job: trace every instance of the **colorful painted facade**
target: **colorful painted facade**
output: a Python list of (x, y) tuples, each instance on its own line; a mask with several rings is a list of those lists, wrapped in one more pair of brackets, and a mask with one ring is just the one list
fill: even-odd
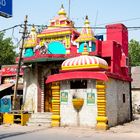
[(122, 24), (106, 25), (107, 32), (106, 41), (99, 40), (94, 35), (87, 16), (86, 15), (84, 26), (80, 34), (74, 26), (74, 22), (70, 20), (67, 16), (63, 6), (62, 6), (57, 16), (52, 19), (48, 27), (41, 32), (37, 34), (35, 27), (32, 28), (30, 36), (25, 42), (24, 65), (28, 66), (24, 70), (24, 110), (34, 113), (41, 112), (41, 113), (50, 112), (52, 113), (51, 122), (52, 126), (77, 126), (94, 127), (97, 129), (101, 129), (105, 130), (112, 126), (132, 120), (131, 119), (131, 109), (130, 86), (131, 78), (129, 74), (128, 55), (128, 32), (126, 27)]

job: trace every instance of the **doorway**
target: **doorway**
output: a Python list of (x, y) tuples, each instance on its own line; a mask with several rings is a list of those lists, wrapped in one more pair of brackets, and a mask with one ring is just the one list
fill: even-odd
[(44, 94), (45, 92), (44, 97), (44, 111), (47, 112), (52, 112), (52, 95), (51, 84), (47, 84), (47, 86), (45, 83), (45, 90)]

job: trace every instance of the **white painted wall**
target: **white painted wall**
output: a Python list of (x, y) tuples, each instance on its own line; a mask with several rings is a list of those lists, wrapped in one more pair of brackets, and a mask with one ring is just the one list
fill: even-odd
[(37, 112), (37, 73), (31, 69), (29, 69), (29, 68), (25, 70), (24, 73), (24, 82), (23, 95), (24, 111), (26, 111), (33, 112), (31, 111)]
[[(114, 126), (118, 124), (124, 123), (130, 120), (130, 104), (129, 87), (129, 82), (122, 81), (114, 79), (108, 79), (110, 80), (106, 83), (107, 87), (106, 91), (107, 103), (106, 102), (107, 106), (107, 112), (108, 122), (109, 126)], [(125, 103), (123, 103), (123, 94), (125, 94)]]
[[(77, 96), (83, 98), (84, 100), (84, 104), (80, 112), (79, 113), (80, 126), (91, 127), (95, 127), (96, 123), (97, 111), (97, 105), (96, 101), (97, 97), (95, 85), (95, 81), (91, 80), (87, 83), (88, 88), (86, 89), (70, 89), (70, 82), (68, 81), (62, 81), (60, 84), (61, 89), (60, 92), (68, 92), (68, 102), (66, 103), (62, 103), (61, 101), (60, 107), (61, 125), (62, 126), (77, 126), (77, 113), (73, 106), (72, 101), (72, 96), (76, 93)], [(88, 105), (87, 102), (87, 93), (91, 93), (89, 92), (94, 92), (96, 97), (95, 98), (95, 104), (92, 104)]]

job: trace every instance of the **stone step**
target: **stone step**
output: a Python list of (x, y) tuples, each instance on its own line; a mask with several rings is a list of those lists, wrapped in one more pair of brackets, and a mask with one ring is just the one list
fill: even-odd
[(30, 116), (28, 123), (26, 124), (29, 126), (42, 126), (51, 127), (51, 121), (52, 113), (48, 112), (44, 112), (46, 113), (37, 113), (31, 114), (31, 118)]
[(31, 118), (51, 118), (52, 114), (53, 113), (35, 113), (31, 115)]
[(30, 117), (29, 122), (36, 122), (47, 123), (51, 123), (51, 118), (31, 118)]
[(40, 126), (51, 127), (51, 123), (43, 123), (39, 122), (33, 123), (35, 122), (31, 123), (33, 122), (29, 122), (28, 121), (27, 126)]

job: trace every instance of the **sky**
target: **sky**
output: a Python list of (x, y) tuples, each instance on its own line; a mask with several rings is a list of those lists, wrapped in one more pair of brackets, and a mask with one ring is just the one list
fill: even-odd
[[(90, 21), (90, 25), (93, 27), (99, 27), (97, 26), (105, 27), (105, 25), (113, 23), (122, 23), (126, 25), (128, 27), (136, 26), (140, 26), (140, 5), (140, 0), (70, 0), (71, 4), (70, 5), (70, 19), (74, 21), (76, 27), (85, 25), (84, 24), (84, 19), (87, 14), (88, 16)], [(25, 16), (26, 15), (28, 15), (28, 24), (47, 25), (48, 25), (50, 19), (51, 19), (56, 16), (61, 6), (61, 4), (63, 4), (66, 11), (68, 14), (69, 8), (69, 0), (13, 0), (13, 17), (11, 18), (5, 19), (7, 18), (0, 17), (0, 30), (19, 24), (23, 24)], [(17, 29), (7, 31), (6, 33), (6, 37), (12, 37), (14, 43), (18, 42), (20, 39), (21, 33), (20, 35), (21, 28), (15, 28)], [(138, 30), (130, 30), (129, 33), (129, 40), (132, 39), (136, 39), (134, 40), (140, 41), (140, 29)], [(105, 32), (104, 30), (94, 29), (94, 34), (101, 34)]]

